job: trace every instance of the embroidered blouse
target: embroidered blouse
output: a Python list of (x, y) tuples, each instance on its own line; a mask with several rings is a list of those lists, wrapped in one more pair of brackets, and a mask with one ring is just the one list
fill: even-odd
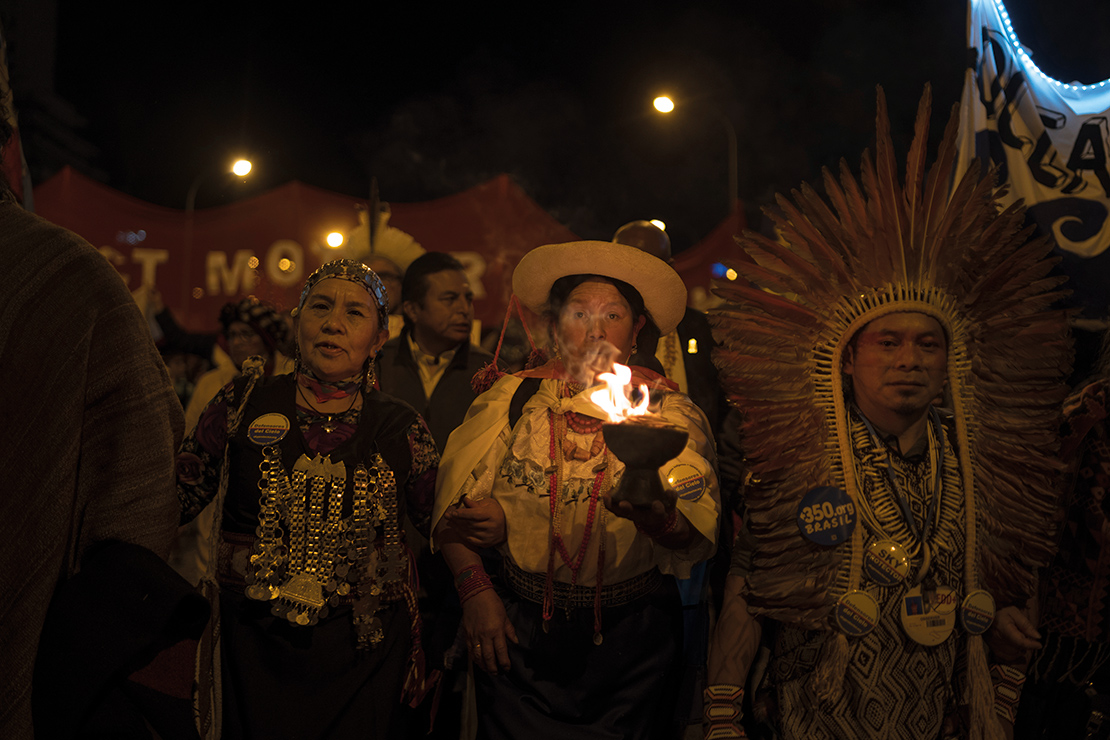
[[(473, 403), (462, 425), (450, 436), (441, 468), (432, 528), (445, 511), (484, 479), (492, 482), (491, 494), (505, 509), (508, 540), (499, 548), (517, 567), (532, 573), (546, 573), (551, 543), (551, 515), (552, 415), (575, 412), (583, 417), (608, 420), (606, 414), (589, 399), (600, 386), (591, 387), (569, 398), (562, 397), (563, 381), (543, 379), (537, 392), (524, 404), (522, 417), (513, 429), (509, 425), (509, 406), (522, 378), (507, 375)], [(687, 551), (668, 550), (637, 530), (631, 521), (611, 515), (598, 500), (591, 518), (591, 489), (600, 484), (610, 494), (618, 485), (625, 466), (610, 452), (603, 450), (585, 460), (565, 456), (556, 510), (559, 529), (571, 560), (575, 560), (589, 523), (591, 532), (576, 582), (580, 587), (596, 585), (599, 546), (604, 539), (604, 584), (630, 579), (655, 567), (679, 577), (688, 577), (692, 566), (714, 554), (720, 505), (713, 437), (703, 413), (683, 393), (663, 392), (659, 412), (664, 419), (690, 432), (688, 442), (678, 457), (666, 463), (659, 472), (661, 483), (678, 494), (677, 508), (701, 535)], [(564, 436), (587, 455), (597, 443), (594, 431), (578, 432), (568, 423)], [(555, 555), (555, 580), (571, 583), (571, 569), (560, 555)], [(599, 481), (597, 468), (603, 457), (610, 471)]]

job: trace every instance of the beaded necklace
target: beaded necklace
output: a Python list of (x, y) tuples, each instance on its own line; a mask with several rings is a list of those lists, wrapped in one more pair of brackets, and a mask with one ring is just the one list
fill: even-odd
[[(548, 417), (550, 434), (549, 455), (553, 465), (548, 469), (550, 513), (549, 553), (543, 600), (543, 620), (545, 632), (554, 612), (554, 573), (556, 552), (571, 572), (571, 590), (577, 586), (578, 574), (584, 562), (596, 519), (600, 533), (594, 600), (594, 643), (601, 644), (600, 602), (605, 562), (605, 508), (600, 507), (600, 518), (598, 503), (603, 492), (611, 486), (610, 468), (607, 451), (600, 429), (603, 421), (573, 412), (558, 413), (549, 408)], [(573, 558), (562, 535), (562, 488), (565, 460), (569, 458), (585, 461), (600, 453), (604, 455), (594, 470), (595, 476), (590, 491), (586, 522), (581, 540)], [(577, 433), (597, 432), (589, 454), (567, 438), (567, 426)], [(574, 394), (574, 384), (566, 383), (562, 394)]]
[(932, 480), (931, 497), (919, 527), (906, 496), (898, 482), (902, 474), (889, 469), (896, 464), (890, 452), (869, 423), (860, 415), (861, 425), (852, 424), (851, 433), (857, 449), (863, 450), (863, 459), (855, 461), (857, 480), (868, 480), (870, 493), (858, 500), (861, 514), (868, 527), (880, 537), (894, 540), (903, 546), (911, 559), (922, 558), (912, 583), (920, 583), (928, 574), (941, 540), (947, 536), (960, 517), (960, 490), (958, 484), (956, 457), (945, 454), (946, 439), (939, 417), (934, 412), (928, 427), (929, 469)]
[[(575, 412), (568, 411), (563, 414), (567, 427), (579, 434), (595, 434), (591, 446), (588, 451), (582, 449), (571, 440), (566, 438), (565, 433), (561, 435), (563, 452), (566, 458), (584, 461), (591, 459), (600, 452), (604, 444), (604, 440), (601, 431), (603, 420)], [(586, 389), (580, 384), (570, 381), (563, 381), (560, 393), (562, 397), (571, 398)]]
[[(302, 385), (298, 383), (297, 390), (304, 399), (311, 414), (324, 418), (322, 420), (323, 429), (329, 434), (334, 433), (338, 427), (339, 423), (349, 418), (354, 410), (354, 406), (358, 399), (357, 391), (359, 384), (354, 384), (356, 392), (350, 394), (351, 402), (344, 411), (329, 413), (314, 408), (305, 393)], [(347, 393), (333, 394), (330, 398), (340, 399), (346, 397)], [(300, 408), (298, 406), (298, 418), (301, 414)], [(320, 398), (319, 392), (317, 394), (318, 403)]]

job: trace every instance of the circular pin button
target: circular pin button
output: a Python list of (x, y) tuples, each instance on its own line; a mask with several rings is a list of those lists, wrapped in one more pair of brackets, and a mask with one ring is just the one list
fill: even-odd
[(269, 413), (261, 416), (252, 421), (248, 427), (247, 436), (250, 441), (260, 446), (271, 445), (281, 440), (286, 435), (290, 428), (289, 419), (280, 413)]
[(836, 621), (841, 631), (850, 636), (862, 636), (874, 629), (878, 622), (879, 605), (874, 597), (864, 591), (854, 590), (846, 593), (838, 599), (835, 612)]
[(966, 632), (972, 635), (980, 635), (986, 632), (993, 622), (995, 615), (995, 603), (993, 598), (986, 590), (976, 590), (969, 593), (962, 602), (959, 613), (961, 625)]
[(904, 547), (892, 539), (880, 539), (872, 542), (864, 552), (863, 561), (863, 569), (865, 576), (878, 585), (886, 587), (898, 585), (904, 582), (910, 570), (910, 560)]
[(843, 490), (831, 486), (822, 486), (810, 490), (803, 498), (798, 508), (797, 523), (800, 530), (806, 538), (817, 544), (825, 546), (834, 546), (842, 544), (850, 538), (856, 524), (856, 510), (854, 504)]
[(945, 586), (939, 586), (932, 592), (927, 592), (919, 585), (912, 588), (903, 596), (901, 606), (901, 620), (904, 631), (913, 640), (921, 645), (930, 646), (938, 645), (947, 640), (954, 630), (956, 619), (956, 608), (958, 597), (954, 590)]

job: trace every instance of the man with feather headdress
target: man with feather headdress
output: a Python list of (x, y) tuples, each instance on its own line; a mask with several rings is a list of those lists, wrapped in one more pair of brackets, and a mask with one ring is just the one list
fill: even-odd
[(876, 159), (865, 153), (858, 182), (842, 162), (839, 180), (825, 172), (825, 201), (806, 185), (774, 215), (782, 243), (748, 233), (741, 241), (758, 266), (743, 268), (743, 279), (719, 289), (727, 303), (711, 318), (721, 345), (716, 357), (725, 389), (743, 414), (750, 482), (746, 490), (745, 523), (710, 659), (705, 737), (740, 737), (745, 683), (763, 637), (771, 652), (748, 713), (781, 738), (1000, 738), (998, 715), (1011, 721), (1022, 674), (1006, 663), (1037, 645), (1033, 627), (1021, 610), (1036, 589), (1032, 571), (1050, 556), (1054, 479), (1060, 465), (1051, 459), (1070, 354), (1065, 315), (1049, 308), (1059, 294), (1046, 241), (1028, 242), (1020, 204), (1000, 211), (992, 196), (992, 183), (974, 171), (954, 173), (957, 113), (953, 113), (934, 166), (924, 168), (930, 101), (928, 89), (920, 104), (904, 185), (899, 184), (883, 94), (879, 90)]

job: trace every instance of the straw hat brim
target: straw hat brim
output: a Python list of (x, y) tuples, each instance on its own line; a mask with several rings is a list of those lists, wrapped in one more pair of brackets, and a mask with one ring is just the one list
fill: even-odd
[(564, 276), (586, 274), (618, 279), (630, 284), (639, 292), (651, 317), (663, 335), (674, 330), (683, 317), (686, 308), (687, 292), (680, 276), (665, 262), (634, 247), (618, 243), (597, 241), (579, 241), (541, 246), (524, 255), (513, 272), (513, 290), (519, 300), (533, 312), (541, 313), (547, 304), (551, 288), (555, 281)]

